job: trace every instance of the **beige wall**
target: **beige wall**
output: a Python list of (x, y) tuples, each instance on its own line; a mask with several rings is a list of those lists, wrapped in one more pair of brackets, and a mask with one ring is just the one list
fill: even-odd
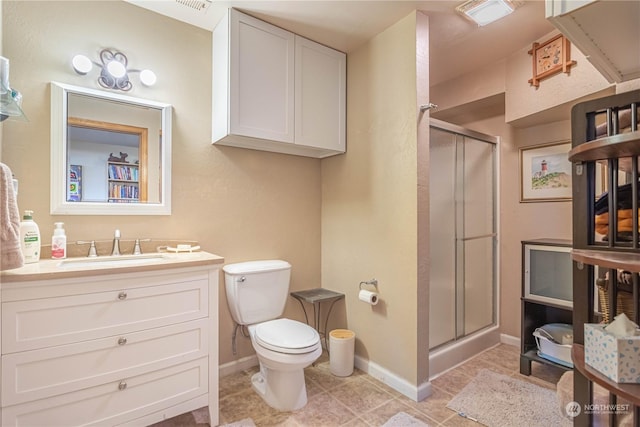
[(521, 297), (521, 240), (542, 238), (572, 239), (572, 203), (568, 201), (533, 203), (519, 203), (520, 191), (520, 181), (519, 170), (515, 165), (519, 165), (519, 148), (553, 142), (570, 141), (571, 129), (570, 120), (566, 120), (522, 129), (514, 129), (512, 142), (503, 146), (501, 151), (502, 159), (502, 209), (504, 213), (501, 223), (503, 259), (501, 273), (501, 281), (503, 289), (501, 294), (502, 308), (502, 318), (501, 331), (508, 335), (520, 337), (521, 304), (513, 304)]
[[(124, 239), (149, 238), (198, 239), (205, 250), (225, 257), (227, 262), (276, 258), (288, 260), (293, 266), (291, 289), (303, 289), (320, 286), (320, 160), (211, 145), (211, 33), (122, 2), (48, 2), (3, 1), (2, 29), (3, 52), (11, 61), (11, 81), (24, 95), (23, 107), (29, 119), (28, 123), (5, 121), (0, 127), (3, 139), (2, 161), (10, 166), (21, 184), (18, 201), (20, 210), (33, 209), (45, 243), (49, 243), (54, 221), (64, 221), (69, 243), (81, 239), (112, 239), (114, 229), (119, 228)], [(97, 88), (96, 71), (85, 77), (74, 74), (69, 61), (75, 53), (83, 53), (96, 59), (100, 49), (105, 47), (117, 48), (127, 54), (132, 67), (150, 67), (158, 74), (158, 84), (152, 88), (143, 88), (133, 76), (134, 88), (129, 95), (171, 103), (174, 107), (173, 124), (173, 214), (169, 216), (50, 216), (49, 211), (49, 101), (51, 80), (71, 84)], [(225, 363), (235, 359), (231, 353), (232, 322), (228, 309), (221, 275), (220, 304), (220, 362)], [(304, 319), (297, 302), (290, 299), (286, 310), (290, 317)], [(239, 357), (254, 354), (248, 339), (239, 338)]]
[[(569, 74), (560, 73), (548, 78), (541, 80), (540, 85), (537, 89), (529, 84), (528, 80), (532, 78), (532, 57), (527, 52), (532, 48), (528, 45), (507, 58), (505, 95), (506, 111), (506, 121), (511, 122), (561, 104), (572, 102), (586, 95), (598, 92), (612, 86), (591, 64), (577, 48), (571, 45), (571, 59), (576, 61), (576, 65), (572, 66)], [(536, 41), (541, 43), (557, 35), (557, 30)]]
[(506, 59), (502, 60), (479, 69), (469, 74), (443, 82), (431, 88), (431, 101), (439, 106), (437, 111), (443, 111), (485, 99), (498, 94), (504, 94), (505, 90), (506, 74)]
[[(383, 32), (349, 55), (347, 85), (349, 92), (347, 106), (348, 128), (347, 134), (348, 148), (347, 154), (322, 161), (322, 286), (346, 293), (346, 323), (356, 334), (356, 354), (385, 368), (415, 386), (426, 377), (426, 349), (418, 346), (418, 332), (428, 330), (428, 324), (418, 306), (428, 301), (424, 292), (418, 290), (418, 231), (417, 104), (416, 28), (424, 29), (427, 24), (422, 14), (412, 13)], [(380, 304), (372, 307), (358, 300), (359, 283), (372, 278), (379, 280)], [(418, 61), (421, 68), (428, 67), (428, 62), (423, 57)], [(428, 89), (421, 83), (421, 92), (428, 95)], [(426, 50), (422, 31), (420, 46)], [(420, 341), (421, 346), (425, 344), (424, 336)]]

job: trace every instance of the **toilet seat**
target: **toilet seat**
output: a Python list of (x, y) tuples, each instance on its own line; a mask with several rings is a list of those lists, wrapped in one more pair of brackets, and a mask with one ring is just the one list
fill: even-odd
[(308, 325), (294, 320), (282, 318), (265, 322), (255, 325), (254, 335), (256, 343), (265, 348), (277, 352), (291, 354), (298, 354), (313, 352), (320, 342), (319, 335), (315, 329)]

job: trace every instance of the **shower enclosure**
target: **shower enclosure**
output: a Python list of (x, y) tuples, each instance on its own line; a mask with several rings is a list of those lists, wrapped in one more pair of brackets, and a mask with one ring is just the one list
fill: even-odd
[[(430, 119), (430, 284), (429, 327), (430, 375), (461, 362), (498, 342), (497, 321), (497, 157), (497, 138), (468, 130), (439, 120)], [(453, 345), (456, 351), (447, 352)], [(486, 333), (491, 335), (487, 340)]]

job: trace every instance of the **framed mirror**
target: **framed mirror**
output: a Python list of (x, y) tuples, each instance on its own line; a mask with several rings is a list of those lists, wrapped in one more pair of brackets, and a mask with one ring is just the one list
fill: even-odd
[(51, 82), (51, 214), (78, 215), (171, 215), (171, 105), (108, 92)]

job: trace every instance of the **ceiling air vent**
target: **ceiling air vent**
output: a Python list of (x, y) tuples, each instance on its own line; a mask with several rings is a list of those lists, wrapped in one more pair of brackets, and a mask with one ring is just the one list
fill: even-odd
[(178, 3), (185, 6), (193, 9), (197, 11), (203, 11), (207, 9), (210, 5), (211, 4), (211, 0), (174, 0)]

